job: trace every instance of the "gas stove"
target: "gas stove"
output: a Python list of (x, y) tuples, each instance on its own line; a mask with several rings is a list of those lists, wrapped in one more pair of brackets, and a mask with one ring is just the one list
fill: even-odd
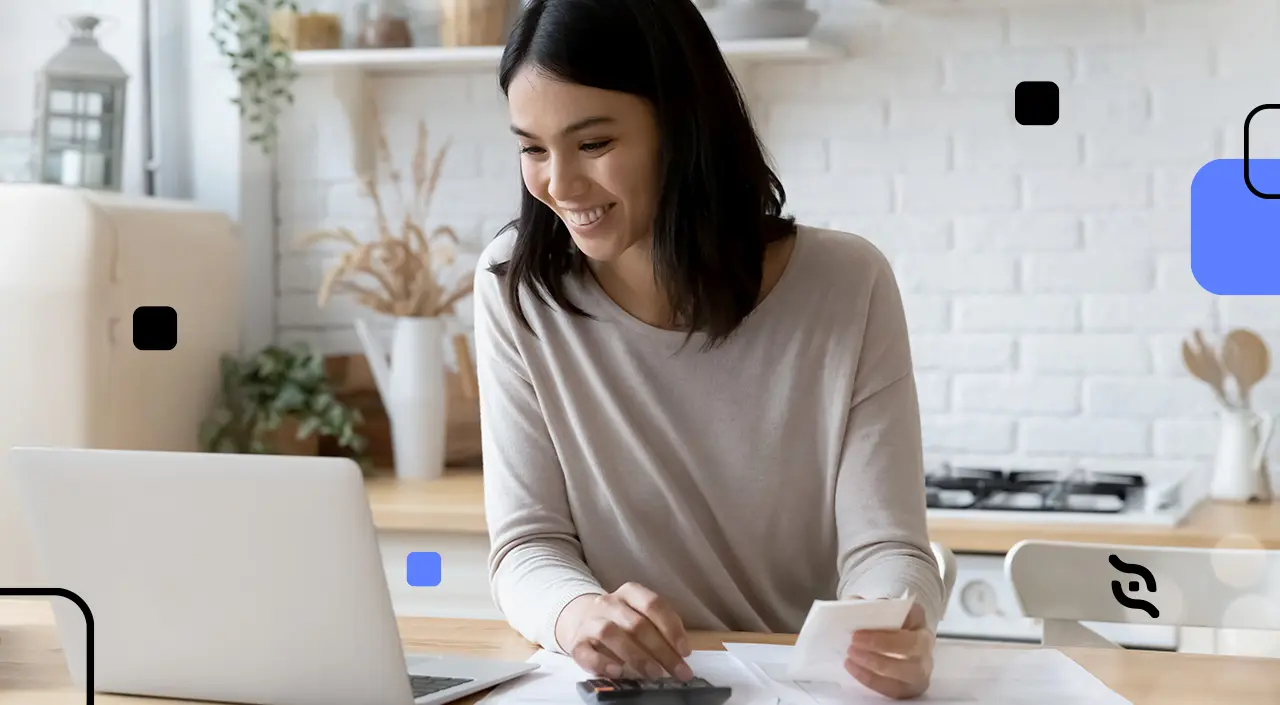
[(926, 471), (927, 508), (930, 516), (1027, 522), (1087, 522), (1177, 526), (1186, 516), (1195, 504), (1181, 479), (1154, 482), (1143, 474), (1078, 470), (1070, 471), (956, 467), (944, 462), (939, 468)]

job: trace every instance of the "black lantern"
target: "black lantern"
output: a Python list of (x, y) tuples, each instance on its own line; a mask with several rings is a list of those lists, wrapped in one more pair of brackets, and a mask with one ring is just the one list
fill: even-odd
[(125, 90), (129, 78), (120, 63), (101, 49), (93, 33), (100, 21), (95, 16), (83, 15), (71, 18), (72, 31), (69, 43), (50, 59), (38, 76), (36, 100), (36, 177), (40, 182), (116, 191), (121, 190), (123, 157)]

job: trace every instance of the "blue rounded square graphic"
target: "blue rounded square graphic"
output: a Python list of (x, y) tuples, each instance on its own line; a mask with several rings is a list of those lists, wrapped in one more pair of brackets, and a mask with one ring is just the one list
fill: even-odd
[(1245, 161), (1241, 159), (1218, 159), (1205, 164), (1194, 177), (1191, 188), (1191, 265), (1193, 276), (1204, 289), (1217, 295), (1280, 295), (1280, 200), (1259, 197), (1250, 185), (1265, 192), (1280, 192), (1280, 159), (1248, 159), (1250, 184), (1245, 181)]
[(410, 552), (407, 556), (406, 568), (407, 582), (411, 587), (435, 587), (441, 583), (441, 558), (438, 552)]

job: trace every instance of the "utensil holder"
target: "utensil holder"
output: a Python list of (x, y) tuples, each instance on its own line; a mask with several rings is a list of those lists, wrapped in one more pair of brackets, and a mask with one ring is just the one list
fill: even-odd
[(1266, 461), (1267, 450), (1276, 427), (1276, 416), (1270, 413), (1262, 413), (1245, 410), (1223, 410), (1220, 415), (1219, 437), (1210, 486), (1210, 497), (1220, 501), (1243, 502), (1271, 501), (1271, 492)]

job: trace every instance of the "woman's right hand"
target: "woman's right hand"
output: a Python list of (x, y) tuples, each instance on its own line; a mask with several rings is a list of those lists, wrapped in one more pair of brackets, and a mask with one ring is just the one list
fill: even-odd
[(690, 680), (694, 675), (684, 659), (691, 653), (687, 635), (679, 616), (654, 592), (636, 583), (626, 583), (610, 594), (580, 596), (566, 606), (557, 621), (556, 638), (560, 646), (580, 667), (598, 676), (623, 677), (627, 666), (642, 678), (656, 679), (669, 674), (681, 680)]

